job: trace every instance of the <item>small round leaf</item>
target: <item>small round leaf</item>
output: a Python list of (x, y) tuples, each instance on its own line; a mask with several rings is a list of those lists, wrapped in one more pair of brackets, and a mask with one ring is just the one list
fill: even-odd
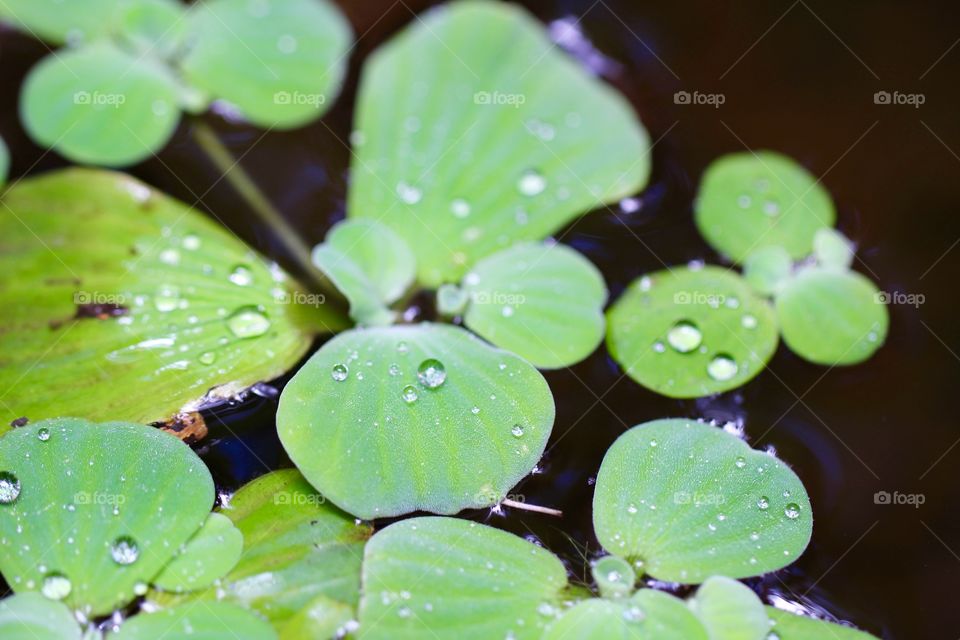
[(5, 640), (81, 640), (81, 628), (68, 607), (62, 603), (50, 599), (38, 593), (24, 592), (0, 600), (0, 636)]
[(417, 640), (427, 637), (485, 640), (492, 638), (539, 639), (544, 629), (560, 612), (561, 593), (567, 585), (566, 570), (557, 558), (547, 551), (515, 535), (473, 522), (451, 518), (425, 517), (405, 520), (391, 525), (374, 535), (365, 548), (363, 567), (363, 592), (359, 612), (360, 640)]
[(137, 58), (104, 40), (73, 50), (66, 50), (45, 58), (29, 72), (22, 89), (20, 110), (25, 128), (39, 144), (53, 148), (74, 162), (113, 166), (131, 165), (145, 159), (163, 147), (172, 135), (179, 119), (178, 88), (170, 72), (160, 64), (148, 58)]
[(784, 341), (791, 350), (808, 361), (829, 366), (857, 364), (866, 360), (883, 345), (888, 332), (889, 317), (883, 297), (873, 282), (857, 272), (812, 268), (803, 271), (786, 283), (776, 298), (776, 307)]
[(192, 640), (222, 640), (226, 638), (241, 638), (245, 640), (276, 640), (278, 636), (270, 624), (251, 612), (231, 603), (197, 601), (152, 613), (142, 613), (132, 617), (122, 624), (119, 631), (111, 634), (112, 640), (154, 640), (170, 638), (188, 638)]
[(710, 640), (763, 640), (767, 638), (770, 628), (770, 622), (766, 614), (763, 604), (755, 593), (745, 585), (735, 580), (720, 576), (714, 576), (705, 581), (690, 600), (689, 605), (708, 631)]
[(853, 627), (793, 614), (783, 610), (767, 606), (766, 611), (772, 624), (771, 633), (781, 640), (878, 640), (875, 636)]
[(634, 640), (707, 640), (708, 636), (703, 626), (689, 610), (683, 601), (669, 594), (651, 589), (641, 589), (628, 600), (611, 601), (602, 599), (591, 599), (580, 602), (564, 613), (544, 634), (543, 640), (609, 640), (613, 639)]
[(602, 308), (608, 295), (601, 274), (591, 263), (575, 251), (561, 244), (521, 244), (494, 254), (480, 261), (464, 279), (464, 289), (471, 299), (463, 320), (466, 326), (494, 344), (518, 354), (539, 368), (555, 368), (571, 365), (587, 357), (602, 341), (605, 326)]
[(335, 6), (325, 0), (207, 0), (194, 6), (189, 20), (188, 33), (191, 47), (181, 64), (186, 78), (193, 86), (229, 103), (248, 121), (262, 128), (287, 129), (302, 126), (320, 117), (333, 102), (341, 86), (352, 36), (350, 25)]
[(696, 203), (695, 219), (700, 232), (715, 250), (740, 263), (753, 251), (764, 246), (781, 246), (795, 259), (803, 258), (812, 251), (814, 235), (818, 229), (833, 226), (836, 216), (834, 206), (828, 193), (811, 174), (790, 158), (773, 151), (731, 153), (714, 161), (707, 169), (702, 180)]
[(654, 273), (635, 281), (608, 312), (607, 346), (612, 356), (636, 382), (660, 394), (680, 398), (700, 397), (738, 388), (761, 372), (776, 350), (778, 338), (777, 320), (771, 305), (755, 295), (745, 281), (735, 273), (722, 268), (709, 266), (698, 269), (680, 267)]
[(757, 293), (764, 296), (773, 296), (785, 282), (790, 275), (793, 267), (793, 262), (786, 250), (779, 246), (770, 245), (758, 249), (750, 253), (743, 262), (743, 272), (744, 278)]
[(350, 330), (327, 342), (288, 383), (281, 397), (277, 420), (280, 438), (291, 459), (313, 486), (338, 506), (361, 518), (387, 517), (420, 510), (444, 514), (495, 504), (537, 464), (554, 423), (554, 402), (543, 376), (522, 358), (489, 346), (459, 327), (434, 324)]
[(649, 422), (626, 431), (607, 451), (597, 477), (593, 518), (598, 540), (610, 552), (642, 563), (647, 574), (661, 580), (696, 584), (715, 574), (737, 578), (757, 575), (784, 567), (801, 555), (810, 539), (812, 524), (811, 507), (802, 483), (785, 464), (767, 453), (755, 451), (739, 438), (707, 424), (679, 419), (668, 419)]
[(214, 488), (211, 476), (197, 455), (177, 438), (147, 426), (116, 422), (97, 424), (73, 417), (32, 423), (5, 434), (0, 441), (0, 569), (8, 583), (17, 591), (41, 590), (46, 596), (59, 599), (88, 616), (107, 614), (131, 601), (157, 574), (176, 552), (202, 525), (213, 503)]
[(220, 513), (211, 513), (202, 527), (152, 582), (156, 587), (169, 591), (190, 591), (204, 588), (226, 575), (236, 564), (241, 555), (243, 547), (243, 535), (232, 523), (230, 519)]
[(846, 270), (851, 267), (854, 257), (854, 248), (852, 243), (841, 233), (831, 228), (825, 228), (817, 231), (814, 237), (814, 245), (813, 249), (818, 265), (822, 267), (840, 270)]

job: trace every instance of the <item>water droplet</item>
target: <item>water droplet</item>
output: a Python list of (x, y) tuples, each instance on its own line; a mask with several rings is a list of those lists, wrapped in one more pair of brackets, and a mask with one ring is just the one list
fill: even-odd
[(269, 319), (258, 309), (252, 305), (247, 307), (242, 307), (234, 312), (227, 320), (228, 329), (236, 336), (243, 339), (258, 337), (264, 335), (269, 329), (271, 325)]
[(331, 371), (331, 377), (336, 381), (341, 382), (347, 379), (349, 371), (347, 366), (343, 364), (339, 363), (334, 365)]
[(139, 548), (136, 542), (130, 536), (121, 536), (115, 540), (110, 549), (111, 556), (116, 563), (122, 565), (129, 565), (134, 563), (139, 557)]
[(51, 435), (49, 429), (45, 427), (43, 427), (38, 430), (37, 436), (40, 441), (44, 442), (49, 441)]
[(658, 446), (658, 442), (655, 440), (651, 440), (650, 439), (649, 446), (653, 448)]
[(757, 501), (757, 507), (761, 510), (766, 510), (770, 507), (769, 499), (765, 496), (761, 496)]
[(444, 382), (446, 378), (446, 371), (444, 365), (439, 361), (435, 359), (427, 359), (420, 363), (417, 374), (418, 379), (422, 385), (430, 389), (434, 389), (440, 387)]
[(766, 200), (763, 205), (763, 211), (767, 216), (774, 217), (780, 214), (780, 207), (778, 203), (772, 200)]
[(702, 342), (702, 334), (696, 325), (688, 321), (680, 321), (673, 326), (668, 333), (667, 338), (668, 343), (677, 351), (681, 353), (688, 353), (698, 348)]
[(738, 456), (735, 460), (735, 466), (740, 469), (744, 468), (746, 465), (746, 461), (744, 457), (740, 456)]
[(388, 372), (390, 376), (396, 376), (400, 374), (401, 370), (398, 364), (394, 363), (389, 364)]
[(522, 174), (517, 184), (518, 189), (522, 195), (532, 197), (541, 194), (546, 188), (547, 182), (544, 176), (535, 170), (528, 170)]
[(508, 318), (513, 316), (515, 311), (512, 306), (507, 305), (501, 308), (501, 313), (502, 317)]
[(784, 513), (787, 518), (792, 519), (797, 519), (800, 514), (800, 507), (795, 503), (789, 503), (785, 508)]
[(251, 270), (246, 265), (236, 265), (229, 276), (229, 280), (233, 283), (239, 286), (246, 286), (252, 283), (253, 277)]
[(396, 349), (399, 354), (404, 355), (409, 352), (409, 348), (406, 342), (401, 341), (397, 345)]
[(753, 329), (757, 327), (758, 322), (755, 316), (749, 314), (745, 314), (741, 319), (741, 325), (745, 328), (749, 329)]
[(631, 623), (637, 623), (643, 621), (645, 617), (645, 614), (639, 606), (634, 605), (624, 609), (622, 615), (624, 620)]
[(737, 199), (737, 203), (740, 208), (745, 209), (749, 208), (752, 203), (752, 198), (747, 194), (741, 194)]
[(417, 401), (418, 397), (418, 393), (416, 388), (412, 385), (407, 385), (402, 389), (401, 396), (407, 404), (411, 404)]
[(178, 308), (180, 301), (180, 294), (178, 288), (170, 286), (161, 286), (154, 298), (154, 304), (157, 310), (161, 312), (168, 312)]
[(67, 577), (60, 573), (53, 572), (46, 575), (43, 580), (41, 591), (44, 596), (52, 600), (62, 600), (68, 596), (72, 589), (72, 585), (70, 581)]
[(11, 504), (17, 499), (21, 491), (21, 487), (19, 479), (13, 473), (6, 471), (0, 471), (0, 503), (5, 504)]
[(519, 424), (515, 424), (511, 429), (511, 433), (514, 437), (519, 438), (524, 435), (524, 430), (523, 426)]
[(133, 587), (133, 593), (137, 596), (142, 596), (146, 594), (148, 590), (148, 585), (144, 582), (136, 582)]
[(185, 249), (193, 251), (199, 249), (201, 245), (201, 241), (199, 237), (195, 235), (192, 234), (184, 236), (182, 241), (182, 245)]
[(178, 250), (173, 248), (167, 248), (159, 253), (158, 258), (162, 263), (172, 266), (178, 265), (180, 261), (180, 254)]
[(465, 218), (471, 213), (471, 208), (468, 202), (462, 199), (456, 199), (451, 202), (451, 210), (454, 216), (461, 219)]
[(714, 357), (707, 366), (707, 372), (710, 377), (717, 381), (727, 381), (733, 378), (738, 372), (738, 365), (729, 355), (721, 354)]
[(665, 350), (665, 345), (661, 342), (658, 341), (653, 344), (653, 350), (658, 353), (663, 353)]
[(204, 352), (199, 356), (199, 360), (202, 364), (206, 365), (210, 365), (215, 362), (217, 357), (215, 352)]
[(404, 203), (412, 205), (418, 203), (422, 198), (422, 191), (416, 187), (405, 182), (402, 181), (397, 184), (396, 190), (397, 194)]

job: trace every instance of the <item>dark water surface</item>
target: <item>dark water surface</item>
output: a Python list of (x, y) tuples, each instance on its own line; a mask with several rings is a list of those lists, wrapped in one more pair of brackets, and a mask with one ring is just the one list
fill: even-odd
[[(677, 416), (742, 421), (754, 447), (773, 446), (808, 486), (815, 514), (814, 538), (806, 554), (791, 568), (752, 583), (768, 597), (805, 600), (888, 639), (960, 637), (960, 609), (954, 605), (955, 580), (960, 579), (960, 511), (957, 506), (960, 425), (951, 408), (960, 387), (960, 290), (960, 119), (960, 9), (954, 3), (890, 1), (663, 2), (546, 0), (526, 3), (545, 22), (570, 17), (608, 60), (609, 79), (631, 99), (655, 139), (654, 176), (639, 211), (628, 214), (616, 209), (589, 214), (560, 235), (602, 268), (614, 298), (640, 274), (696, 259), (718, 261), (692, 225), (691, 202), (699, 175), (711, 158), (748, 147), (777, 149), (798, 159), (822, 180), (838, 202), (840, 229), (859, 244), (857, 267), (887, 291), (924, 296), (922, 305), (894, 304), (889, 342), (871, 361), (857, 367), (829, 369), (802, 362), (782, 346), (767, 370), (740, 391), (694, 402), (660, 398), (624, 378), (603, 350), (573, 369), (546, 374), (558, 403), (557, 423), (540, 473), (515, 489), (529, 502), (563, 509), (563, 519), (519, 512), (466, 514), (538, 540), (565, 558), (576, 575), (584, 572), (583, 552), (597, 552), (591, 522), (592, 479), (608, 446), (628, 427), (650, 419)], [(358, 68), (369, 52), (429, 4), (410, 0), (365, 0), (344, 5), (358, 35), (348, 88), (324, 120), (298, 132), (268, 134), (210, 119), (274, 201), (313, 244), (345, 213), (349, 135)], [(149, 183), (212, 212), (264, 253), (283, 260), (280, 248), (192, 144), (185, 125), (161, 156), (132, 170)], [(213, 438), (205, 456), (221, 486), (229, 490), (269, 469), (289, 465), (274, 432), (275, 400), (256, 398), (210, 417)], [(17, 121), (16, 96), (25, 69), (47, 51), (39, 43), (6, 31), (0, 33), (0, 130), (13, 150), (15, 176), (65, 164), (28, 143)], [(723, 94), (721, 106), (674, 104), (675, 91)], [(874, 104), (877, 91), (923, 95), (921, 106)], [(875, 503), (875, 492), (923, 495), (921, 507)]]

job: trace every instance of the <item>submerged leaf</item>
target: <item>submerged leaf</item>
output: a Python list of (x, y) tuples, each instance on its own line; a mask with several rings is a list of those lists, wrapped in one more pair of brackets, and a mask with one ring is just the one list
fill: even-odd
[(374, 326), (389, 325), (397, 315), (386, 307), (400, 298), (412, 283), (416, 274), (416, 266), (413, 254), (403, 239), (388, 227), (371, 220), (353, 220), (339, 223), (332, 228), (324, 242), (313, 249), (313, 261), (333, 282), (349, 301), (351, 317), (360, 324)]
[(195, 5), (189, 17), (188, 34), (191, 46), (181, 65), (187, 82), (213, 96), (226, 101), (251, 123), (264, 128), (287, 129), (304, 125), (320, 117), (333, 103), (343, 79), (352, 36), (350, 25), (335, 6), (325, 0), (206, 0)]
[(428, 637), (485, 640), (492, 638), (539, 639), (544, 629), (560, 612), (562, 590), (567, 586), (566, 570), (557, 558), (547, 551), (512, 534), (472, 522), (452, 518), (425, 517), (405, 520), (391, 525), (376, 534), (366, 546), (363, 567), (363, 593), (361, 601), (359, 639), (412, 640)]
[(25, 128), (39, 144), (52, 148), (75, 162), (114, 166), (124, 166), (144, 160), (164, 146), (174, 132), (179, 119), (178, 88), (172, 73), (161, 64), (148, 58), (134, 56), (105, 40), (78, 49), (63, 51), (42, 60), (28, 73), (21, 95), (20, 111)]
[(344, 319), (320, 304), (322, 298), (311, 296), (214, 222), (125, 174), (74, 168), (24, 180), (5, 193), (0, 213), (0, 305), (5, 311), (0, 324), (0, 388), (4, 389), (2, 428), (22, 415), (34, 419), (70, 414), (145, 422), (164, 420), (200, 404), (233, 395), (259, 381), (277, 377), (301, 358), (315, 333), (344, 326)]
[(688, 609), (683, 601), (669, 594), (651, 589), (642, 589), (626, 600), (613, 601), (602, 599), (591, 599), (580, 602), (564, 613), (544, 634), (543, 640), (609, 640), (617, 638), (625, 640), (708, 640), (708, 635), (702, 625)]
[(742, 278), (732, 271), (709, 266), (699, 269), (680, 267), (654, 273), (637, 280), (609, 310), (607, 343), (610, 353), (631, 378), (650, 389), (667, 396), (681, 398), (699, 397), (738, 388), (761, 372), (776, 350), (778, 337), (777, 320), (771, 305), (756, 296)]
[(216, 580), (223, 577), (235, 566), (241, 555), (243, 547), (243, 535), (232, 523), (230, 519), (220, 513), (211, 513), (202, 527), (152, 582), (158, 588), (174, 592), (195, 590), (207, 587)]
[(542, 26), (520, 8), (506, 3), (466, 1), (441, 6), (428, 12), (374, 54), (364, 68), (360, 86), (354, 140), (357, 147), (349, 194), (349, 216), (379, 219), (405, 238), (417, 255), (420, 282), (430, 287), (459, 280), (478, 260), (518, 241), (543, 239), (583, 213), (642, 189), (650, 171), (649, 138), (625, 99), (579, 66), (549, 40)]
[(386, 517), (421, 510), (445, 514), (497, 504), (512, 486), (532, 470), (542, 454), (554, 420), (554, 402), (543, 376), (522, 358), (489, 346), (459, 327), (434, 324), (350, 330), (327, 342), (288, 383), (282, 394), (277, 419), (280, 438), (291, 459), (314, 487), (343, 509), (362, 518)]
[(556, 368), (570, 365), (580, 361), (594, 351), (603, 338), (604, 320), (602, 309), (607, 297), (605, 284), (599, 271), (577, 252), (563, 245), (523, 244), (494, 254), (480, 261), (464, 280), (464, 290), (468, 293), (470, 301), (464, 317), (466, 326), (494, 344), (518, 354), (539, 368)]
[(814, 234), (820, 229), (833, 226), (836, 216), (834, 206), (828, 193), (808, 171), (787, 156), (768, 151), (728, 154), (714, 161), (707, 169), (702, 180), (696, 203), (696, 223), (701, 233), (714, 249), (736, 262), (741, 262), (752, 252), (763, 246), (781, 246), (795, 259), (803, 258), (812, 251)]
[(768, 636), (770, 624), (762, 603), (756, 594), (744, 584), (726, 577), (715, 576), (704, 581), (690, 601), (690, 607), (707, 629), (710, 640), (765, 640)]
[(264, 621), (253, 613), (233, 604), (221, 602), (191, 602), (173, 608), (151, 613), (142, 613), (133, 617), (122, 623), (119, 630), (110, 636), (112, 640), (155, 640), (163, 638), (189, 638), (193, 640), (217, 640), (241, 637), (245, 640), (276, 640), (277, 634), (268, 622)]
[(38, 590), (53, 599), (61, 600), (89, 617), (110, 613), (145, 592), (146, 586), (205, 520), (212, 505), (215, 492), (210, 474), (196, 454), (178, 439), (148, 426), (116, 422), (97, 424), (73, 417), (32, 423), (4, 435), (0, 442), (0, 570), (9, 585), (18, 592)]
[(610, 552), (641, 563), (647, 574), (662, 580), (696, 584), (713, 575), (748, 577), (779, 569), (799, 557), (810, 539), (812, 524), (811, 506), (801, 481), (783, 462), (764, 452), (754, 451), (743, 440), (707, 424), (678, 419), (664, 419), (642, 424), (622, 434), (607, 452), (597, 476), (593, 517), (598, 541)]
[(878, 640), (875, 636), (852, 627), (794, 614), (772, 607), (767, 606), (766, 611), (772, 623), (771, 632), (780, 640)]
[(25, 592), (0, 600), (0, 636), (5, 640), (81, 640), (81, 630), (68, 607), (62, 603), (50, 599), (38, 593)]
[(869, 358), (885, 341), (890, 321), (883, 296), (872, 281), (855, 272), (810, 267), (786, 282), (776, 298), (776, 307), (784, 340), (791, 350), (808, 361), (831, 366), (857, 364)]

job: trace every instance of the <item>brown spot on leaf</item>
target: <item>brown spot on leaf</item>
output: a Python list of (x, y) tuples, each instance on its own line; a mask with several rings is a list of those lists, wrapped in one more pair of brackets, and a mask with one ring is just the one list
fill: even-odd
[(180, 413), (167, 422), (157, 425), (160, 429), (177, 437), (187, 444), (194, 444), (205, 438), (208, 434), (208, 429), (201, 414), (197, 412)]
[(109, 304), (78, 304), (74, 318), (79, 319), (95, 319), (104, 320), (112, 317), (116, 317), (125, 315), (130, 311), (125, 305)]

